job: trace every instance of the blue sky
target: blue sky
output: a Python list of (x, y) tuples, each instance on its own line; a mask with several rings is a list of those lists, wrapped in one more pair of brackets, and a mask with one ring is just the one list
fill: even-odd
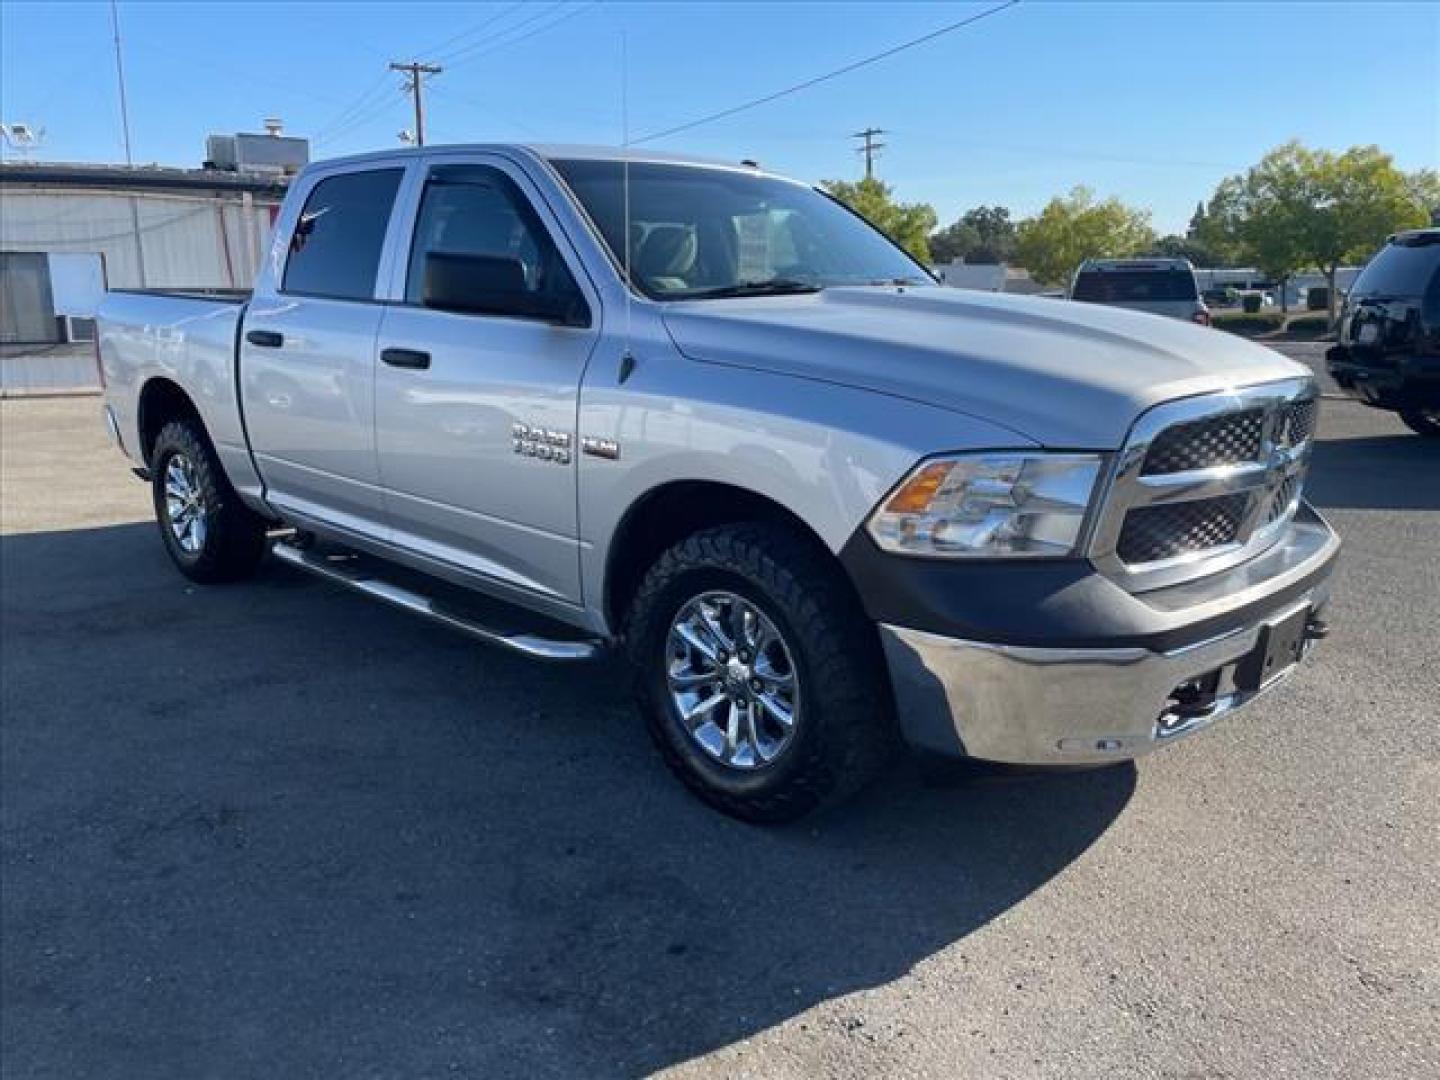
[[(1078, 183), (1150, 208), (1161, 230), (1178, 230), (1216, 182), (1291, 137), (1334, 149), (1376, 142), (1406, 168), (1440, 167), (1440, 3), (1067, 3), (1027, 0), (1013, 9), (806, 92), (652, 145), (735, 159), (749, 157), (802, 179), (855, 178), (861, 171), (849, 134), (872, 124), (888, 132), (878, 171), (905, 199), (930, 201), (945, 223), (976, 203), (1001, 203), (1023, 216)], [(261, 117), (278, 114), (293, 134), (317, 136), (316, 157), (396, 145), (396, 132), (411, 125), (408, 101), (384, 69), (388, 60), (450, 56), (428, 99), (428, 141), (536, 140), (618, 143), (621, 136), (621, 39), (628, 41), (631, 134), (638, 137), (787, 86), (986, 8), (994, 3), (347, 3), (120, 3), (135, 160), (198, 165), (207, 133), (258, 130)], [(46, 127), (46, 160), (123, 161), (108, 4), (20, 3), (0, 3), (0, 118)]]

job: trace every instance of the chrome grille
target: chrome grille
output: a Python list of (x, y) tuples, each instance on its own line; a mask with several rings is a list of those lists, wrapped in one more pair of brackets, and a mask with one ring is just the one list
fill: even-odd
[(1180, 424), (1159, 433), (1146, 455), (1142, 475), (1164, 475), (1254, 460), (1258, 454), (1263, 434), (1264, 412), (1259, 408)]
[(1100, 569), (1133, 590), (1161, 587), (1217, 571), (1254, 555), (1279, 539), (1298, 507), (1318, 412), (1318, 387), (1313, 379), (1293, 379), (1171, 402), (1153, 408), (1137, 421), (1120, 453), (1090, 544), (1090, 555)]
[(1211, 499), (1155, 505), (1134, 509), (1127, 515), (1117, 548), (1120, 558), (1128, 564), (1154, 562), (1234, 542), (1244, 517), (1249, 497), (1244, 492)]

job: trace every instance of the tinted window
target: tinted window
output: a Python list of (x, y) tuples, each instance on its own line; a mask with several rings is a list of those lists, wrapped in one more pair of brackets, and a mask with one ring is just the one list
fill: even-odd
[(314, 188), (306, 202), (292, 238), (282, 286), (283, 292), (344, 299), (372, 299), (386, 229), (403, 170), (397, 168), (343, 174), (323, 180)]
[(877, 230), (830, 198), (802, 185), (747, 171), (656, 163), (632, 163), (629, 168), (629, 214), (625, 203), (625, 168), (617, 161), (561, 160), (553, 162), (597, 227), (618, 264), (625, 264), (626, 246), (636, 284), (652, 297), (680, 299), (732, 294), (737, 287), (788, 282), (812, 287), (903, 282), (930, 284), (932, 280), (923, 269)]
[(1382, 248), (1367, 265), (1357, 279), (1351, 291), (1354, 296), (1373, 296), (1422, 297), (1440, 270), (1440, 233), (1433, 238), (1424, 236), (1402, 243), (1391, 243)]
[(415, 228), (407, 277), (406, 298), (413, 303), (423, 303), (426, 256), (433, 252), (510, 259), (520, 263), (526, 288), (534, 294), (576, 294), (577, 285), (527, 198), (502, 171), (484, 165), (437, 166), (430, 171)]
[(1078, 274), (1071, 296), (1075, 300), (1103, 303), (1152, 301), (1175, 301), (1196, 300), (1197, 294), (1193, 273), (1178, 270), (1140, 271), (1085, 271)]

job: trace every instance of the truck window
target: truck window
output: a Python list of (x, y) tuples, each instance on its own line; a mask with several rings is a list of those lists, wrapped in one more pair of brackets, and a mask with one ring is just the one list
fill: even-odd
[(1440, 289), (1440, 235), (1421, 234), (1388, 243), (1378, 252), (1364, 268), (1352, 287), (1350, 294), (1357, 297), (1370, 296), (1420, 297), (1430, 290)]
[(749, 170), (635, 161), (627, 168), (619, 161), (570, 159), (551, 161), (599, 231), (617, 266), (630, 266), (636, 286), (654, 299), (701, 299), (726, 296), (748, 285), (788, 282), (817, 287), (901, 283), (929, 284), (933, 280), (919, 264), (876, 229), (831, 198), (805, 186)]
[(1197, 292), (1193, 273), (1181, 270), (1122, 270), (1108, 271), (1086, 270), (1077, 275), (1072, 292), (1072, 300), (1095, 302), (1184, 301), (1197, 299)]
[(339, 299), (368, 300), (374, 298), (376, 277), (388, 223), (403, 169), (392, 168), (348, 173), (321, 180), (309, 194), (292, 237), (280, 292)]
[(503, 171), (486, 165), (451, 165), (432, 167), (426, 183), (412, 241), (406, 288), (406, 301), (422, 304), (426, 256), (437, 252), (513, 259), (521, 263), (527, 288), (533, 293), (575, 294), (578, 290), (573, 277), (527, 198)]

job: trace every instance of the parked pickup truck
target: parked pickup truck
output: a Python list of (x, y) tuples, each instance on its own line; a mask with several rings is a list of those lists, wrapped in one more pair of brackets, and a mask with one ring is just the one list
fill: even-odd
[(182, 573), (201, 583), (245, 578), (267, 554), (520, 652), (555, 661), (619, 656), (632, 668), (641, 709), (665, 761), (702, 800), (748, 821), (786, 820), (856, 790), (903, 740), (926, 752), (1013, 763), (1095, 763), (1129, 759), (1198, 731), (1274, 685), (1320, 635), (1338, 538), (1300, 496), (1316, 422), (1318, 387), (1306, 369), (1243, 339), (1135, 311), (946, 289), (878, 231), (821, 192), (752, 167), (613, 151), (492, 145), (388, 152), (312, 165), (293, 182), (250, 298), (114, 291), (100, 309), (100, 349), (108, 429), (151, 485), (161, 538)]

